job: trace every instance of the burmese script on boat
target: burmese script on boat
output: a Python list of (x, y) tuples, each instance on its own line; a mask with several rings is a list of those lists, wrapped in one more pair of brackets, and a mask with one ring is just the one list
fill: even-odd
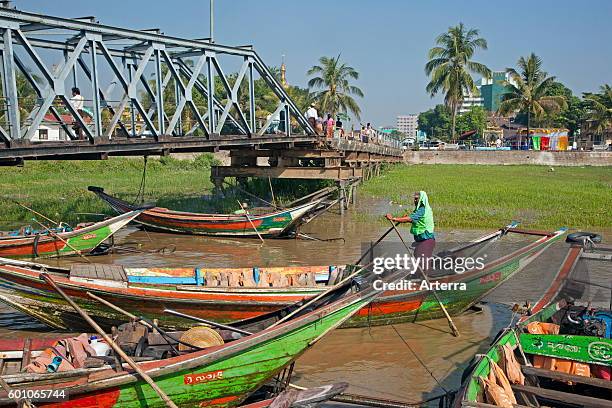
[(486, 255), (478, 257), (442, 257), (438, 256), (424, 257), (414, 257), (407, 254), (396, 254), (395, 256), (377, 257), (373, 258), (373, 267), (372, 269), (375, 274), (379, 275), (386, 271), (395, 270), (404, 270), (408, 274), (414, 274), (419, 270), (426, 270), (430, 271), (434, 270), (444, 272), (450, 274), (461, 274), (467, 271), (478, 270), (482, 270), (485, 266)]

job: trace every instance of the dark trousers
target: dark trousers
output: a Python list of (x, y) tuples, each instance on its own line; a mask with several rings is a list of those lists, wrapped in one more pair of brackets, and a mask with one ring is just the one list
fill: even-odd
[(423, 241), (415, 241), (413, 245), (414, 247), (414, 258), (423, 258), (423, 272), (428, 273), (428, 269), (427, 260), (432, 257), (436, 242), (435, 239), (428, 239)]

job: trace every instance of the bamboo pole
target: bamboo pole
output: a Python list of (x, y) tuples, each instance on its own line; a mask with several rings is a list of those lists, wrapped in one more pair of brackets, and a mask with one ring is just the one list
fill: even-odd
[(268, 177), (269, 186), (270, 190), (272, 199), (273, 206), (276, 207), (276, 202), (274, 194), (274, 192), (271, 181), (271, 177), (269, 175)]
[[(434, 296), (445, 316), (451, 329), (452, 333), (455, 337), (459, 337), (459, 332), (445, 307), (441, 301), (438, 294), (435, 290), (431, 289)], [(409, 254), (413, 255), (413, 252), (406, 243), (400, 233), (393, 221), (389, 220), (393, 228), (397, 234), (399, 238)], [(427, 282), (428, 287), (431, 288), (431, 285), (429, 280), (423, 269), (418, 265), (417, 268), (421, 274), (423, 279)]]
[(165, 403), (168, 408), (179, 408), (171, 400), (152, 379), (149, 375), (136, 364), (133, 359), (126, 354), (103, 330), (96, 322), (63, 291), (47, 273), (41, 273), (40, 278), (44, 280), (74, 308), (77, 312), (98, 334), (102, 336), (109, 346), (137, 372), (151, 387)]
[(276, 326), (285, 321), (310, 305), (321, 298), (344, 285), (345, 283), (360, 273), (368, 267), (372, 265), (372, 263), (368, 263), (357, 270), (327, 290), (321, 293), (315, 297), (311, 299), (303, 305), (271, 325), (269, 328)]
[(254, 230), (257, 235), (262, 242), (262, 243), (266, 242), (264, 240), (258, 231), (256, 227), (250, 217), (247, 210), (245, 210), (242, 204), (238, 199), (237, 201), (240, 207), (244, 212), (247, 219), (250, 223)]
[(67, 241), (63, 239), (63, 238), (39, 221), (35, 219), (33, 219), (34, 221), (47, 230), (48, 233), (53, 237), (58, 239), (64, 243), (71, 249), (84, 259), (89, 263), (92, 263), (89, 259), (85, 257), (81, 251), (77, 249), (73, 246)]
[(85, 293), (91, 298), (118, 312), (123, 314), (127, 317), (153, 330), (153, 326), (147, 322), (138, 318), (138, 317), (121, 308), (106, 300), (97, 296), (90, 292)]
[(61, 224), (60, 223), (53, 220), (40, 213), (29, 207), (17, 201), (13, 200), (12, 200), (14, 203), (22, 207), (43, 218), (50, 222), (59, 226)]

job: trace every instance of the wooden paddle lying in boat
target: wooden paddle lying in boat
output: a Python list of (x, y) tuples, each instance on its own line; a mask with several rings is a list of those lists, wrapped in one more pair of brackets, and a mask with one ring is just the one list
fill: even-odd
[(43, 273), (39, 276), (45, 281), (72, 306), (79, 315), (90, 324), (93, 329), (105, 340), (107, 344), (141, 376), (159, 396), (165, 403), (168, 408), (178, 408), (168, 396), (157, 385), (148, 374), (147, 374), (136, 364), (134, 360), (125, 353), (102, 329), (86, 312), (82, 309), (60, 288), (56, 284), (52, 278), (47, 273)]

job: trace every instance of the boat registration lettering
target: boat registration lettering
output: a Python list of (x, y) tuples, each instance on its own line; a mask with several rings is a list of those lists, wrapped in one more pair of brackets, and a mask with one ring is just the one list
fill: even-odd
[(219, 370), (215, 371), (203, 373), (184, 375), (184, 384), (188, 385), (192, 385), (200, 383), (203, 383), (216, 380), (223, 378), (223, 370)]
[(82, 237), (83, 240), (87, 240), (96, 238), (97, 236), (96, 234), (90, 233), (88, 234), (84, 234)]
[(275, 217), (273, 218), (273, 222), (279, 222), (286, 221), (287, 219), (287, 217), (282, 216), (280, 217)]
[(490, 275), (485, 276), (480, 278), (480, 284), (485, 284), (487, 283), (499, 281), (501, 279), (502, 275), (501, 271), (499, 271), (495, 273)]
[(609, 343), (599, 342), (593, 342), (589, 344), (588, 351), (589, 356), (594, 360), (608, 363), (612, 362), (612, 347)]
[(564, 351), (570, 353), (578, 353), (580, 352), (580, 348), (578, 346), (567, 344), (548, 342), (547, 343), (547, 347), (553, 351), (554, 352), (559, 352)]

